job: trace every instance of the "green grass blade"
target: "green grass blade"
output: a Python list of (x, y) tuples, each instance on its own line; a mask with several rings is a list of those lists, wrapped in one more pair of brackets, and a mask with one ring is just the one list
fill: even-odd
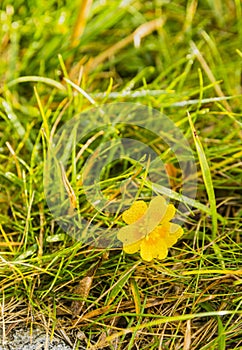
[(198, 136), (195, 128), (190, 114), (188, 112), (188, 117), (191, 129), (198, 156), (199, 161), (204, 182), (208, 197), (211, 210), (212, 224), (212, 239), (216, 238), (218, 224), (217, 223), (218, 217), (216, 205), (216, 201), (212, 178), (208, 162), (201, 142)]

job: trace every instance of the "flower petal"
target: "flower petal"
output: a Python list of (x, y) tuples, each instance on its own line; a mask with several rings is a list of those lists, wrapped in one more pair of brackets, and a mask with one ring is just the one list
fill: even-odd
[(150, 237), (153, 239), (165, 239), (168, 235), (170, 232), (170, 224), (169, 222), (165, 222), (164, 224), (158, 226), (150, 233)]
[(158, 254), (157, 258), (161, 260), (166, 258), (168, 254), (168, 250), (166, 246), (167, 245), (163, 245), (160, 250)]
[(182, 227), (177, 224), (173, 223), (171, 223), (170, 232), (172, 235), (176, 235), (177, 238), (180, 238), (184, 233), (183, 229), (182, 228)]
[(142, 240), (140, 247), (140, 252), (141, 258), (145, 261), (149, 262), (153, 260), (154, 256), (153, 255), (153, 246), (151, 244), (147, 244), (147, 242), (145, 238), (144, 240)]
[(135, 201), (129, 209), (123, 212), (122, 217), (126, 224), (132, 224), (134, 223), (144, 215), (147, 209), (147, 206), (145, 202), (143, 201)]
[(170, 205), (167, 205), (166, 211), (164, 216), (161, 222), (159, 223), (162, 224), (165, 222), (169, 222), (175, 215), (176, 210), (173, 204), (168, 204)]
[(145, 233), (142, 233), (142, 232), (141, 228), (137, 225), (133, 224), (133, 225), (126, 226), (121, 228), (117, 234), (117, 238), (125, 245), (133, 244), (141, 239), (145, 236)]
[(138, 241), (132, 244), (126, 245), (123, 246), (123, 248), (124, 252), (125, 252), (129, 254), (133, 254), (137, 252), (138, 251), (139, 251), (142, 240)]
[(163, 220), (166, 214), (167, 209), (167, 205), (165, 200), (164, 197), (158, 196), (157, 196), (152, 199), (150, 203), (147, 211), (145, 215), (146, 224), (147, 228), (147, 233), (150, 233), (155, 227), (159, 225), (162, 220)]
[(168, 252), (167, 246), (165, 241), (162, 239), (156, 239), (154, 240), (150, 238), (146, 239), (145, 239), (141, 242), (140, 249), (140, 254), (143, 260), (148, 261), (150, 261), (155, 258), (162, 259), (163, 259), (167, 256)]
[(167, 245), (165, 239), (156, 239), (155, 245), (156, 247), (155, 254), (156, 252), (155, 257), (159, 259), (163, 259), (166, 258), (167, 254), (168, 254), (168, 250)]
[(183, 229), (178, 225), (173, 223), (169, 223), (169, 232), (164, 239), (165, 239), (167, 246), (168, 247), (169, 247), (173, 246), (182, 235), (183, 233)]

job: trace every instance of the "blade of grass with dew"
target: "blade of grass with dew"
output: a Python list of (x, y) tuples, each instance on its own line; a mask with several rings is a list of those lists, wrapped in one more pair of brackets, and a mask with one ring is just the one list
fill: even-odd
[(217, 221), (218, 217), (216, 205), (216, 200), (214, 190), (211, 173), (210, 170), (204, 150), (201, 142), (198, 136), (193, 123), (190, 113), (188, 111), (188, 117), (191, 129), (198, 156), (201, 169), (204, 182), (208, 197), (211, 210), (212, 222), (212, 238), (214, 239), (216, 238), (217, 230)]
[[(191, 128), (194, 141), (197, 152), (200, 165), (203, 178), (209, 201), (211, 211), (212, 223), (212, 235), (211, 240), (214, 241), (216, 240), (218, 225), (218, 215), (217, 211), (215, 194), (210, 170), (204, 150), (201, 142), (198, 136), (191, 117), (190, 113), (188, 111), (188, 115), (189, 123)], [(225, 267), (222, 255), (219, 246), (215, 243), (213, 243), (213, 248), (217, 256), (218, 260), (221, 264), (221, 266), (224, 270)]]
[[(212, 212), (210, 208), (203, 204), (193, 199), (186, 196), (180, 194), (172, 190), (161, 185), (155, 184), (154, 184), (146, 179), (146, 183), (145, 183), (148, 188), (153, 189), (159, 193), (167, 196), (170, 198), (183, 203), (189, 206), (194, 207), (198, 209), (207, 214), (212, 216)], [(217, 212), (217, 217), (222, 223), (226, 223), (226, 219), (219, 214)]]
[(57, 88), (57, 89), (62, 91), (66, 91), (66, 90), (65, 86), (58, 82), (50, 78), (38, 76), (22, 76), (7, 83), (7, 87), (11, 87), (17, 84), (21, 83), (34, 82), (43, 83), (51, 86)]
[(64, 77), (64, 80), (75, 89), (82, 95), (92, 104), (95, 106), (97, 106), (97, 105), (94, 99), (85, 91), (80, 87), (74, 83), (69, 79)]

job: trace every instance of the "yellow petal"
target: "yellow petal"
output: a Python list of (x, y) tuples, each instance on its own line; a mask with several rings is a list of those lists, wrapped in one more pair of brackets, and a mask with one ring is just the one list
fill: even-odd
[(183, 229), (178, 225), (173, 223), (169, 223), (169, 232), (164, 239), (165, 239), (167, 246), (168, 247), (169, 247), (173, 246), (182, 235), (183, 233)]
[(163, 224), (158, 226), (151, 232), (149, 236), (153, 239), (155, 240), (164, 239), (169, 235), (170, 231), (170, 227), (171, 223), (167, 222), (166, 222)]
[(134, 224), (126, 226), (121, 228), (117, 234), (117, 238), (125, 245), (133, 244), (134, 243), (140, 240), (144, 237), (145, 237), (146, 233), (144, 229), (144, 225), (143, 225), (139, 223), (134, 223)]
[(172, 247), (175, 243), (176, 245), (176, 243), (178, 239), (177, 237), (172, 235), (168, 235), (165, 240), (168, 248)]
[(129, 254), (133, 254), (137, 252), (140, 248), (140, 247), (142, 240), (139, 241), (132, 244), (126, 245), (123, 246), (124, 253), (125, 252)]
[[(136, 225), (137, 229), (142, 235), (143, 237), (146, 236), (152, 232), (159, 224), (163, 219), (166, 213), (167, 209), (167, 207), (166, 202), (164, 198), (160, 196), (155, 196), (151, 201), (148, 208), (142, 216), (135, 222), (131, 225)], [(132, 214), (133, 209), (133, 205), (128, 212), (127, 210), (126, 214)], [(129, 221), (129, 222), (133, 221), (133, 217), (131, 221), (130, 218), (124, 217), (126, 222)], [(144, 211), (139, 209), (138, 207), (139, 211), (143, 213), (143, 212)], [(141, 202), (145, 203), (142, 201), (138, 202), (136, 202), (137, 204)], [(136, 215), (137, 219), (138, 215)]]
[(160, 196), (157, 196), (152, 199), (150, 203), (147, 211), (145, 215), (146, 224), (147, 228), (147, 233), (150, 233), (155, 227), (159, 225), (159, 223), (163, 220), (167, 210), (167, 206), (166, 202), (164, 198)]
[(167, 246), (165, 241), (161, 239), (161, 240), (158, 239), (154, 240), (150, 238), (146, 239), (144, 239), (141, 243), (140, 247), (141, 251), (140, 252), (142, 259), (146, 261), (150, 261), (155, 258), (162, 259), (163, 259), (167, 256), (168, 252)]
[(179, 238), (183, 235), (184, 231), (183, 231), (182, 227), (177, 224), (171, 223), (170, 229), (170, 233), (173, 235), (176, 235), (177, 238)]
[(151, 245), (147, 245), (147, 243), (145, 239), (141, 242), (140, 250), (140, 254), (142, 259), (145, 261), (149, 262), (153, 260), (153, 247)]
[(162, 246), (162, 247), (159, 252), (157, 258), (161, 260), (166, 258), (168, 254), (168, 250), (166, 246)]
[(153, 254), (154, 258), (158, 258), (160, 255), (160, 259), (165, 258), (167, 255), (168, 251), (166, 241), (163, 239), (161, 239), (157, 238), (154, 242)]
[(167, 222), (171, 220), (175, 215), (176, 210), (173, 204), (168, 204), (170, 205), (167, 205), (166, 211), (164, 216), (161, 222), (162, 225), (165, 222)]
[(126, 224), (132, 224), (134, 223), (144, 215), (147, 209), (147, 206), (145, 202), (143, 201), (135, 201), (129, 209), (123, 212), (122, 217)]

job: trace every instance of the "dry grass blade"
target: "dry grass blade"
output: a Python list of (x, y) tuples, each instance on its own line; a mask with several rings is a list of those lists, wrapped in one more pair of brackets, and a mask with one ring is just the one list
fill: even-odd
[[(210, 81), (214, 84), (214, 88), (216, 92), (219, 97), (225, 97), (225, 96), (221, 88), (218, 84), (216, 79), (210, 68), (205, 59), (201, 53), (196, 45), (192, 41), (191, 46), (192, 50), (202, 67)], [(226, 109), (230, 112), (231, 112), (231, 108), (227, 101), (225, 100), (222, 101), (222, 102)]]
[(184, 340), (183, 350), (190, 350), (191, 340), (191, 320), (187, 320), (186, 325), (186, 329), (185, 333)]
[(75, 25), (73, 31), (71, 39), (71, 47), (76, 47), (78, 44), (80, 40), (80, 38), (85, 28), (87, 20), (92, 4), (92, 0), (82, 0), (80, 5), (78, 14)]
[(79, 315), (83, 307), (88, 296), (92, 285), (93, 279), (93, 275), (91, 276), (87, 276), (82, 279), (78, 284), (73, 291), (74, 294), (79, 295), (80, 299), (81, 300), (77, 300), (73, 301), (71, 305), (72, 317), (75, 318)]
[(85, 301), (88, 297), (90, 290), (91, 289), (94, 276), (97, 269), (100, 265), (102, 261), (102, 259), (98, 259), (100, 260), (92, 266), (87, 273), (87, 276), (86, 276), (79, 281), (78, 285), (74, 288), (73, 293), (79, 296), (79, 300), (74, 300), (71, 305), (72, 317), (75, 318), (79, 315), (82, 310), (85, 303)]

